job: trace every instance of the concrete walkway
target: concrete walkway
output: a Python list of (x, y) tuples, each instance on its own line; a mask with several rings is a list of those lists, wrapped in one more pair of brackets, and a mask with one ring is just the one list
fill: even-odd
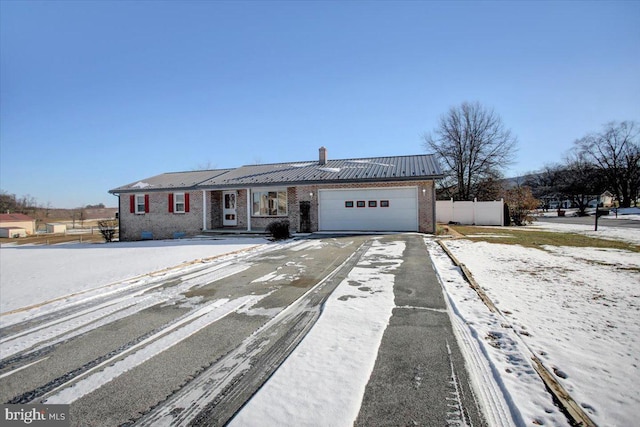
[(406, 243), (404, 261), (396, 273), (394, 289), (396, 307), (384, 334), (374, 369), (366, 389), (356, 426), (482, 426), (486, 424), (472, 393), (462, 357), (453, 332), (440, 284), (433, 268), (422, 236), (418, 235), (389, 236), (395, 240), (402, 238)]

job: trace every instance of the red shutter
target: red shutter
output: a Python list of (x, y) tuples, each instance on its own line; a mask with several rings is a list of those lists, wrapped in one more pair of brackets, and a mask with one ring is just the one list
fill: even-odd
[(135, 213), (135, 195), (130, 195), (130, 199), (129, 197), (130, 203), (130, 213)]
[(184, 198), (185, 208), (185, 212), (189, 212), (189, 193), (185, 193)]
[(169, 213), (173, 213), (174, 211), (174, 195), (173, 193), (169, 193), (168, 196), (168, 211)]
[(145, 213), (149, 213), (149, 195), (147, 194), (145, 194)]

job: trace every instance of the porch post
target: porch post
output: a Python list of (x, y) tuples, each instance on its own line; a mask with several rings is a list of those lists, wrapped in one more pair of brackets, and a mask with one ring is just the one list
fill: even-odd
[(247, 231), (251, 231), (251, 189), (247, 187), (246, 195), (247, 193)]
[(207, 230), (207, 224), (206, 220), (207, 216), (206, 201), (206, 190), (202, 190), (202, 214), (203, 228), (202, 226), (203, 231)]

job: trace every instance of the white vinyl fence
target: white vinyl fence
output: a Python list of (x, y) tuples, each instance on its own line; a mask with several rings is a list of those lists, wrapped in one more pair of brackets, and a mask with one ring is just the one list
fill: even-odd
[(451, 200), (442, 200), (436, 201), (436, 221), (440, 223), (457, 223), (465, 225), (495, 225), (500, 226), (504, 225), (504, 219), (503, 200), (498, 201), (478, 202), (477, 200), (471, 201), (455, 201)]

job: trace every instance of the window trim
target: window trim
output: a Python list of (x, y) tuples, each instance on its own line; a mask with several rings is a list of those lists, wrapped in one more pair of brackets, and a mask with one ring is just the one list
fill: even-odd
[[(186, 193), (182, 192), (177, 192), (179, 193), (173, 193), (173, 213), (182, 214), (186, 213)], [(182, 196), (182, 202), (178, 202), (178, 196)], [(178, 204), (182, 204), (182, 209), (178, 209)]]
[[(149, 195), (147, 194), (136, 193), (134, 196), (134, 214), (139, 215), (143, 215), (149, 212)], [(142, 207), (142, 209), (139, 208)]]
[[(289, 213), (288, 210), (288, 190), (285, 188), (260, 188), (251, 190), (251, 216), (254, 217), (266, 218), (287, 217)], [(273, 210), (275, 206), (275, 214), (269, 214), (269, 210)], [(275, 193), (275, 197), (271, 197), (269, 193)], [(270, 203), (274, 203), (274, 205), (270, 209)], [(261, 213), (262, 209), (266, 210), (266, 213)], [(266, 201), (266, 207), (261, 205)], [(258, 210), (256, 212), (256, 205), (258, 206)], [(266, 199), (262, 197), (266, 194)]]
[(345, 201), (345, 208), (354, 208), (354, 201), (352, 200), (348, 200), (350, 201)]
[(377, 206), (377, 200), (369, 200), (368, 203), (368, 207), (371, 208), (376, 208)]
[(358, 200), (356, 203), (357, 208), (365, 208), (366, 206), (366, 202), (363, 200)]
[[(183, 214), (190, 212), (189, 192), (177, 192), (175, 193), (168, 193), (168, 213)], [(182, 196), (182, 202), (178, 202), (178, 196)], [(182, 209), (178, 209), (178, 204), (183, 204)]]

